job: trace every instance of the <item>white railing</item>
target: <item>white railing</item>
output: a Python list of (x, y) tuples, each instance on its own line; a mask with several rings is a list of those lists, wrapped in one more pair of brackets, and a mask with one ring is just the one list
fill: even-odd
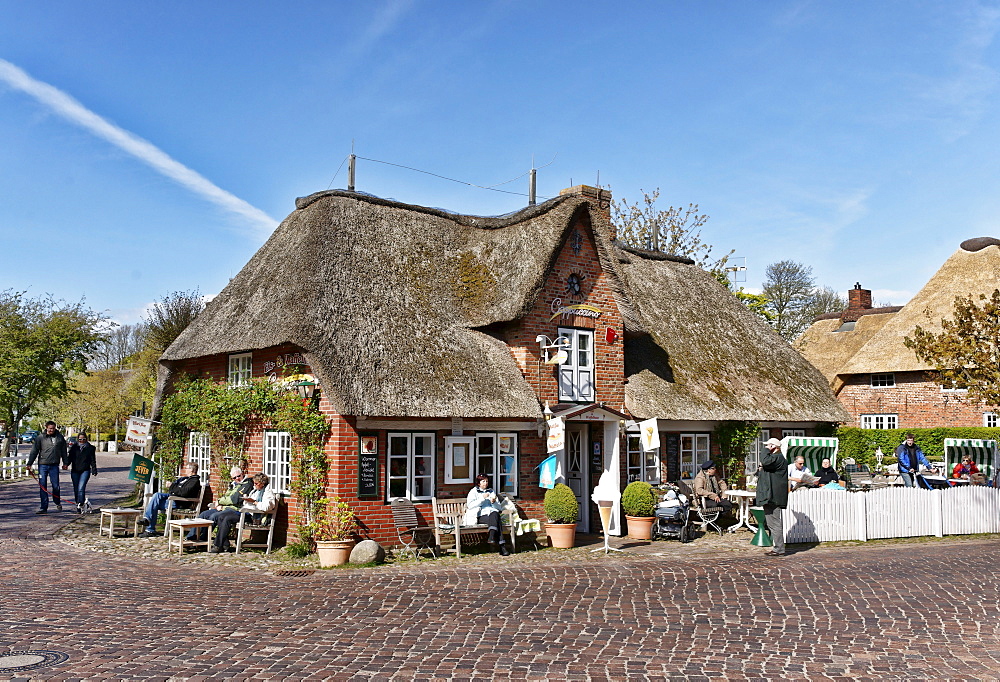
[(903, 487), (886, 488), (867, 492), (847, 492), (822, 489), (798, 491), (789, 495), (788, 506), (783, 515), (786, 542), (821, 542), (933, 535), (937, 536), (979, 533), (1000, 533), (1000, 489), (980, 486), (961, 486), (937, 490)]
[(16, 455), (5, 457), (0, 457), (0, 479), (7, 480), (22, 478), (27, 475), (25, 469), (28, 459), (28, 454)]

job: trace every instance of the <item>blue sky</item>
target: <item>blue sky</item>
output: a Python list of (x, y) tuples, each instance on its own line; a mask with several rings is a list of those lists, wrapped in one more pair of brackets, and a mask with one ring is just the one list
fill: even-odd
[[(616, 198), (637, 200), (641, 189), (660, 188), (663, 205), (697, 203), (711, 217), (702, 236), (719, 251), (733, 249), (747, 261), (747, 287), (759, 287), (766, 264), (789, 258), (812, 266), (818, 282), (844, 292), (858, 280), (882, 302), (905, 303), (966, 237), (1000, 235), (1000, 128), (998, 124), (1000, 4), (967, 2), (487, 2), (245, 3), (23, 2), (0, 0), (0, 252), (0, 288), (79, 299), (123, 322), (135, 322), (148, 303), (178, 289), (216, 294), (261, 245), (272, 227), (294, 209), (294, 198), (347, 183), (343, 162), (354, 142), (356, 153), (481, 185), (493, 185), (525, 174), (535, 159), (541, 196), (553, 196), (572, 183), (609, 185)], [(360, 161), (356, 187), (380, 196), (472, 214), (501, 214), (524, 207), (527, 197), (478, 189), (386, 165)], [(526, 193), (525, 177), (501, 188)]]

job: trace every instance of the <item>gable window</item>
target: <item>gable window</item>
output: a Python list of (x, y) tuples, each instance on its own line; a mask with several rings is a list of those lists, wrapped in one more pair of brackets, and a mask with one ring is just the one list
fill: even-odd
[(898, 414), (864, 414), (860, 416), (860, 427), (866, 429), (894, 429), (898, 428)]
[(710, 446), (710, 434), (680, 434), (680, 470), (682, 478), (693, 478), (697, 472), (700, 464), (709, 458)]
[(895, 378), (893, 373), (881, 373), (877, 374), (871, 374), (870, 379), (870, 387), (895, 387)]
[(188, 448), (188, 460), (197, 464), (200, 478), (204, 483), (208, 482), (211, 471), (211, 447), (208, 433), (198, 432), (191, 432), (189, 435)]
[(628, 482), (643, 481), (654, 484), (660, 483), (660, 474), (657, 450), (643, 451), (641, 443), (641, 437), (637, 434), (629, 434), (627, 440), (627, 470)]
[(228, 367), (227, 382), (230, 387), (237, 387), (246, 385), (250, 383), (252, 366), (252, 353), (232, 354), (228, 359)]
[(269, 486), (274, 492), (288, 494), (291, 477), (291, 438), (289, 432), (265, 431), (264, 436), (263, 471), (270, 479)]
[(996, 428), (998, 425), (998, 414), (991, 412), (984, 412), (983, 415), (983, 427)]
[(566, 362), (559, 366), (559, 399), (573, 402), (590, 401), (594, 400), (594, 332), (590, 330), (559, 328), (558, 332), (559, 336), (565, 337), (569, 342), (566, 348), (568, 355)]
[(389, 498), (403, 497), (412, 500), (430, 500), (434, 494), (434, 479), (433, 474), (435, 470), (434, 433), (389, 433), (388, 438), (388, 468), (387, 485)]
[(941, 384), (940, 387), (941, 392), (945, 393), (962, 394), (966, 394), (968, 391), (967, 387), (961, 383), (953, 380)]

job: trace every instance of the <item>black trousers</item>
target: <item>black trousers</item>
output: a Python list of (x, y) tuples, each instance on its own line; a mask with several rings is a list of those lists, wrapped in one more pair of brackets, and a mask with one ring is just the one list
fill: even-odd
[(705, 508), (721, 508), (724, 513), (730, 513), (733, 508), (733, 502), (723, 499), (718, 502), (706, 497), (702, 499)]
[(489, 528), (489, 533), (488, 538), (491, 542), (495, 542), (500, 545), (506, 544), (502, 529), (501, 519), (499, 512), (493, 511), (488, 515), (479, 517), (480, 523), (486, 524)]

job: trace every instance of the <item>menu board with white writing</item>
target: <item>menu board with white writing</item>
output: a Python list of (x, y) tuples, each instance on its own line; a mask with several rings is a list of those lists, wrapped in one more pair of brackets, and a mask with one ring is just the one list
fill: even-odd
[(379, 497), (379, 465), (377, 436), (373, 434), (360, 434), (359, 439), (358, 478), (358, 498)]

